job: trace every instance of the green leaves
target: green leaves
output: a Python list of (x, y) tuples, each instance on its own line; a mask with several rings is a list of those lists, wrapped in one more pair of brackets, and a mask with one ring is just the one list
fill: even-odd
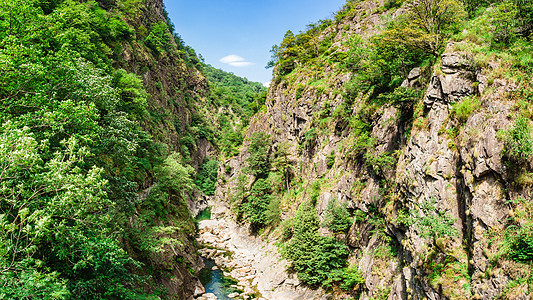
[(282, 249), (282, 255), (291, 261), (293, 269), (297, 272), (298, 278), (304, 282), (311, 285), (319, 285), (339, 280), (334, 278), (340, 269), (346, 266), (346, 261), (349, 251), (347, 246), (331, 237), (323, 237), (318, 234), (319, 222), (317, 213), (315, 209), (310, 203), (307, 202), (300, 205), (296, 214), (293, 225), (294, 234), (292, 238), (288, 243), (286, 247)]
[(519, 116), (516, 120), (514, 125), (509, 131), (504, 133), (505, 139), (505, 153), (508, 157), (516, 162), (525, 162), (529, 160), (533, 155), (533, 131), (529, 119), (522, 116)]
[(251, 137), (250, 144), (247, 150), (250, 155), (246, 160), (248, 164), (248, 172), (254, 176), (263, 178), (267, 176), (270, 169), (270, 165), (269, 156), (271, 141), (270, 136), (262, 132), (254, 132)]
[(127, 112), (132, 120), (142, 120), (142, 118), (146, 116), (147, 101), (148, 95), (144, 89), (142, 79), (138, 76), (132, 73), (128, 73), (124, 70), (120, 69), (114, 75), (113, 82), (114, 86), (118, 89), (121, 99), (119, 106), (119, 110)]
[(467, 97), (463, 99), (459, 102), (452, 104), (451, 115), (458, 119), (460, 123), (465, 124), (468, 119), (473, 112), (481, 106), (480, 100), (477, 97), (473, 96), (471, 97)]
[(351, 227), (353, 220), (350, 216), (345, 203), (340, 202), (335, 199), (328, 202), (324, 219), (324, 225), (334, 232), (345, 232)]
[(157, 55), (159, 55), (165, 52), (170, 52), (174, 49), (172, 39), (172, 35), (169, 30), (168, 25), (164, 22), (159, 22), (161, 23), (154, 24), (151, 29), (149, 34), (145, 40), (146, 45)]
[[(88, 153), (88, 149), (81, 146), (74, 137), (62, 142), (63, 148), (53, 153), (51, 159), (45, 159), (42, 153), (47, 150), (45, 142), (38, 144), (28, 127), (17, 129), (13, 123), (6, 123), (1, 127), (0, 150), (1, 171), (0, 186), (0, 253), (4, 253), (0, 262), (0, 281), (11, 284), (5, 292), (10, 297), (25, 297), (64, 298), (70, 294), (65, 287), (66, 279), (59, 279), (59, 275), (79, 279), (68, 284), (79, 285), (89, 277), (99, 278), (101, 287), (107, 284), (115, 288), (133, 280), (124, 264), (133, 262), (118, 245), (109, 226), (113, 204), (106, 196), (107, 181), (103, 180), (101, 176), (102, 170), (94, 167), (86, 171), (79, 167)], [(107, 267), (98, 267), (105, 263)]]
[(218, 161), (205, 159), (202, 164), (199, 168), (198, 173), (196, 177), (195, 183), (197, 187), (201, 190), (207, 195), (214, 195), (215, 189), (218, 173)]
[(243, 205), (244, 217), (250, 222), (255, 225), (263, 226), (267, 224), (268, 220), (266, 213), (268, 209), (271, 199), (271, 187), (266, 179), (261, 178), (256, 181), (252, 187), (250, 195), (247, 202)]
[(510, 258), (516, 261), (522, 262), (526, 262), (533, 261), (533, 227), (531, 223), (529, 223), (524, 226), (511, 226), (506, 229), (505, 236), (505, 243), (507, 252)]
[[(137, 182), (128, 181), (139, 178), (138, 169), (150, 168), (156, 151), (151, 138), (140, 130), (137, 122), (145, 113), (147, 94), (139, 77), (121, 70), (115, 72), (109, 59), (112, 46), (121, 40), (131, 38), (132, 31), (120, 16), (103, 10), (97, 2), (62, 1), (0, 0), (0, 152), (0, 298), (13, 299), (63, 299), (71, 297), (90, 299), (112, 298), (139, 299), (142, 293), (135, 290), (134, 286), (143, 280), (131, 273), (131, 269), (139, 266), (121, 247), (119, 240), (120, 227), (124, 211), (130, 211), (136, 198)], [(171, 157), (161, 169), (162, 185), (184, 191), (191, 189), (190, 168), (177, 167)]]
[(414, 48), (419, 48), (436, 57), (440, 54), (451, 32), (455, 30), (458, 23), (467, 16), (461, 2), (457, 0), (422, 0), (420, 1), (415, 1), (410, 4), (406, 18), (407, 23), (397, 29), (400, 37), (404, 38), (404, 42)]
[(420, 232), (422, 237), (435, 239), (447, 237), (454, 237), (459, 235), (459, 231), (454, 225), (456, 221), (445, 211), (438, 210), (434, 199), (429, 200), (424, 200), (420, 207), (421, 214), (413, 217), (413, 224)]
[(193, 185), (193, 181), (191, 177), (194, 173), (194, 169), (190, 166), (184, 166), (181, 162), (181, 156), (177, 153), (174, 152), (167, 157), (164, 162), (162, 166), (158, 169), (157, 174), (159, 180), (159, 184), (166, 189), (172, 189), (177, 192), (183, 197), (187, 191), (191, 190)]

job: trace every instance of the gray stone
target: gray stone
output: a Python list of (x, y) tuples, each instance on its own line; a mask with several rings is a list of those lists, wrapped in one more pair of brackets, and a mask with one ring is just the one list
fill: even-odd
[(446, 53), (442, 54), (441, 59), (441, 69), (444, 73), (449, 74), (458, 73), (456, 72), (467, 70), (471, 68), (472, 64), (471, 60), (463, 53), (458, 53), (454, 52), (452, 53)]
[(212, 293), (206, 293), (208, 294), (204, 294), (203, 296), (205, 299), (206, 300), (216, 300), (218, 299), (217, 296)]
[(412, 69), (409, 73), (407, 78), (403, 81), (401, 86), (404, 87), (415, 87), (415, 83), (418, 78), (420, 78), (421, 75), (421, 71), (419, 67)]
[(201, 282), (197, 280), (194, 292), (194, 297), (196, 297), (205, 293), (205, 289)]

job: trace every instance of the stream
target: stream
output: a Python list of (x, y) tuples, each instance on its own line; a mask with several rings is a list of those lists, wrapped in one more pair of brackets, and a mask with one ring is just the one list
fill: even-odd
[[(248, 228), (239, 225), (232, 217), (227, 204), (221, 201), (214, 201), (211, 205), (211, 209), (200, 213), (198, 220), (199, 235), (198, 242), (206, 247), (199, 249), (199, 253), (204, 259), (206, 266), (200, 273), (200, 280), (206, 290), (204, 295), (213, 294), (220, 299), (228, 300), (230, 295), (236, 299), (321, 299), (324, 294), (322, 289), (313, 290), (301, 285), (301, 283), (295, 275), (287, 273), (288, 262), (281, 257), (275, 244), (249, 234)], [(223, 270), (218, 269), (212, 270), (215, 265)]]
[(203, 258), (205, 264), (205, 268), (201, 270), (199, 275), (201, 283), (205, 286), (205, 293), (211, 293), (217, 296), (218, 300), (231, 300), (231, 298), (227, 297), (230, 294), (237, 291), (236, 289), (230, 287), (230, 285), (236, 284), (230, 280), (232, 279), (228, 279), (223, 276), (223, 272), (219, 269), (212, 270), (213, 266), (217, 266), (213, 260)]
[[(202, 284), (205, 288), (205, 293), (211, 293), (217, 296), (217, 300), (231, 300), (228, 295), (238, 291), (230, 286), (238, 283), (230, 278), (223, 277), (223, 272), (218, 267), (213, 270), (216, 265), (213, 260), (202, 257), (205, 264), (205, 267), (200, 271), (199, 276), (200, 280)], [(209, 207), (199, 212), (198, 216), (196, 217), (197, 221), (207, 220), (211, 219), (211, 208)]]

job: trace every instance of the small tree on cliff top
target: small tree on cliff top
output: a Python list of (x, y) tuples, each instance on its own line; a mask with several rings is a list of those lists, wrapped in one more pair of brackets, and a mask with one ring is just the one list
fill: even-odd
[(458, 23), (466, 17), (466, 13), (460, 1), (456, 0), (414, 0), (409, 4), (404, 23), (391, 30), (392, 36), (394, 36), (397, 42), (413, 48), (420, 49), (436, 57), (440, 55), (449, 36), (457, 26)]

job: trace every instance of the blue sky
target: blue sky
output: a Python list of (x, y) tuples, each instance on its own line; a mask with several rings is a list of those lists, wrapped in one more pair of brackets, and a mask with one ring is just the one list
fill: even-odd
[(254, 81), (265, 83), (270, 81), (272, 76), (272, 69), (265, 70), (266, 63), (270, 60), (270, 50), (273, 45), (281, 42), (286, 31), (290, 29), (295, 33), (305, 29), (306, 25), (332, 16), (332, 14), (341, 8), (346, 0), (199, 0), (164, 0), (168, 13), (176, 28), (176, 32), (184, 39), (185, 43), (189, 45), (202, 55), (207, 63), (224, 70)]

